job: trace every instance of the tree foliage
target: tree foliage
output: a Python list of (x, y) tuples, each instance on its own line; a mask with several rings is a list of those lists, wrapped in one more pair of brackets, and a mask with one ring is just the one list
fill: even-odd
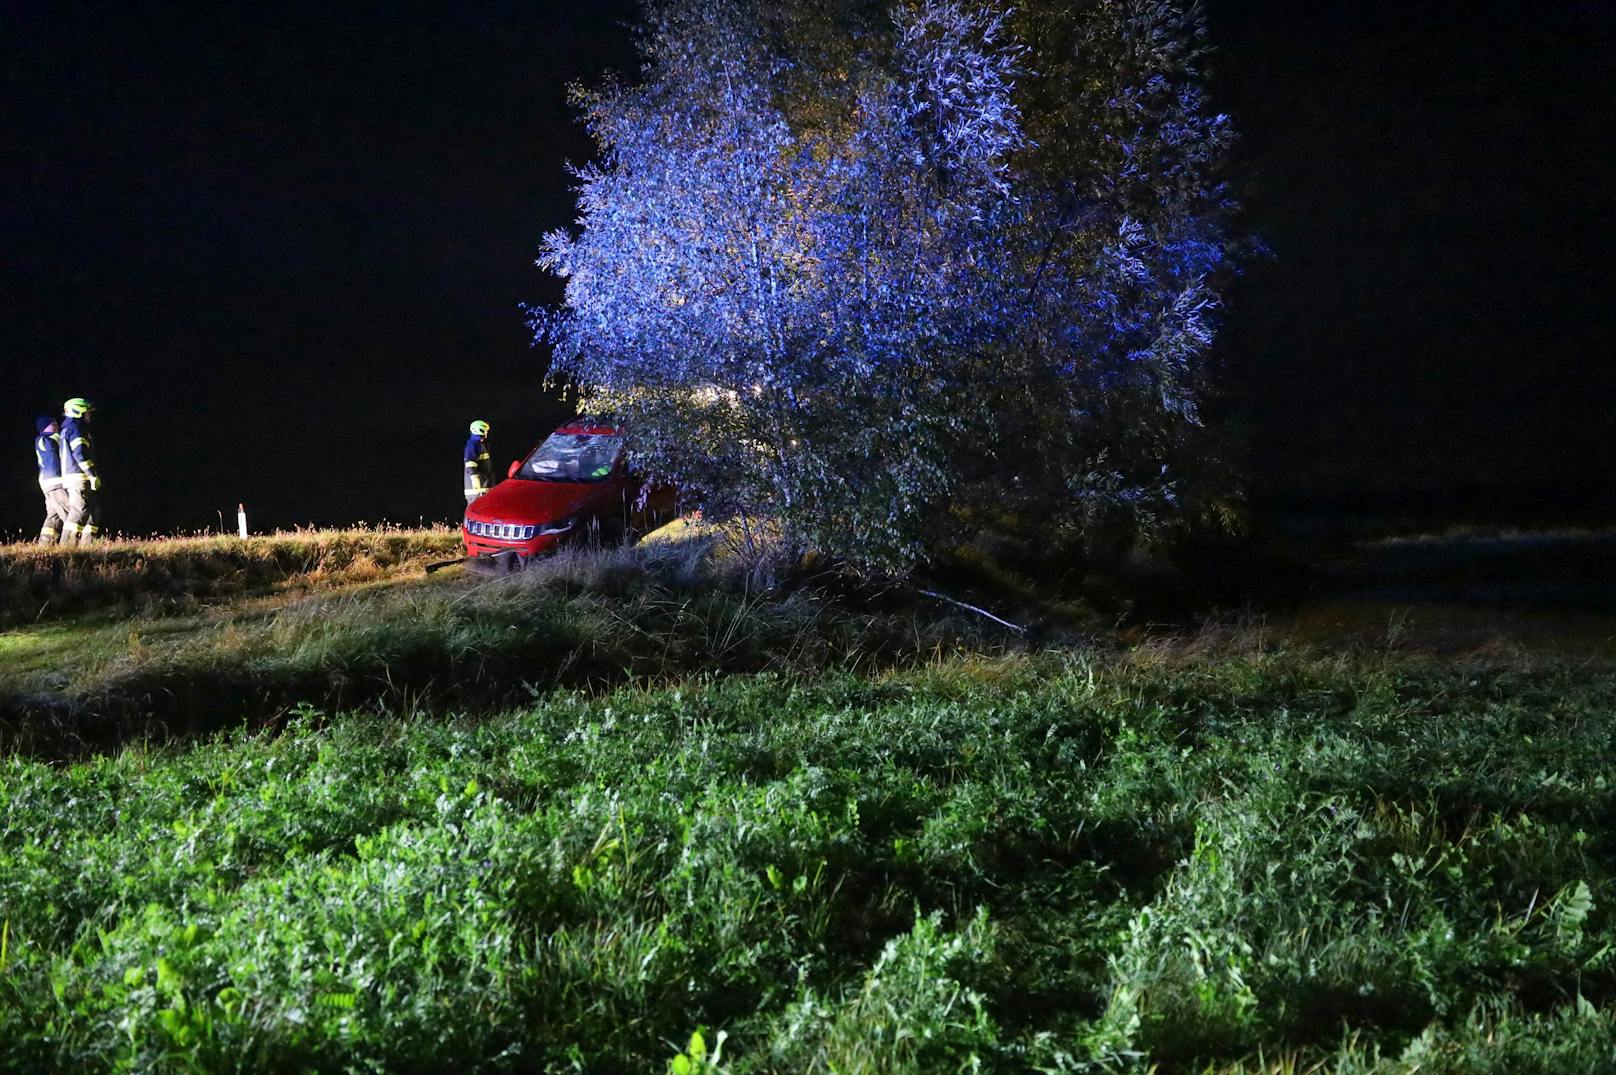
[(1229, 263), (1228, 200), (1218, 176), (1230, 136), (1228, 121), (1205, 106), (1198, 67), (1204, 36), (1198, 12), (1147, 0), (1028, 0), (1017, 9), (961, 0), (789, 0), (660, 0), (646, 14), (642, 78), (576, 92), (601, 156), (578, 173), (579, 229), (547, 235), (539, 263), (567, 281), (563, 306), (534, 317), (538, 334), (554, 346), (553, 375), (577, 387), (584, 408), (626, 418), (642, 466), (678, 484), (712, 515), (772, 518), (791, 541), (888, 568), (912, 564), (972, 511), (990, 508), (1045, 529), (1078, 533), (1103, 518), (1147, 522), (1173, 503), (1203, 389), (1202, 359), (1213, 332), (1217, 274)]

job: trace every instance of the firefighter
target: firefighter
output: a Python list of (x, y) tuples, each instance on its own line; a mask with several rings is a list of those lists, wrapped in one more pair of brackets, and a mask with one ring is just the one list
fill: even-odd
[(36, 419), (36, 437), (34, 443), (38, 468), (38, 480), (45, 502), (45, 516), (38, 539), (41, 545), (54, 545), (61, 536), (68, 510), (67, 496), (63, 486), (59, 448), (58, 424), (55, 420), (45, 417)]
[(91, 404), (82, 397), (75, 397), (64, 402), (64, 416), (58, 432), (60, 470), (67, 503), (67, 513), (63, 528), (63, 543), (86, 545), (94, 540), (100, 528), (99, 492), (101, 480), (96, 468), (88, 425), (91, 415)]
[(477, 420), (470, 423), (469, 430), (470, 434), (464, 448), (464, 494), (467, 505), (489, 490), (493, 484), (493, 470), (487, 440), (490, 428), (486, 421)]

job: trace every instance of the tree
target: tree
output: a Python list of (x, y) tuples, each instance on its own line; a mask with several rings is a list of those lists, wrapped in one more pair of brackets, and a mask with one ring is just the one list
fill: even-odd
[(1080, 529), (1102, 503), (1139, 505), (1171, 488), (1160, 467), (1196, 420), (1197, 360), (1210, 337), (1211, 275), (1227, 260), (1226, 201), (1215, 180), (1228, 126), (1201, 105), (1194, 67), (1200, 22), (1163, 4), (1096, 2), (1075, 15), (1047, 0), (1016, 11), (960, 0), (795, 2), (663, 0), (648, 12), (643, 79), (576, 93), (601, 158), (579, 172), (579, 231), (547, 235), (539, 263), (567, 281), (564, 305), (535, 317), (536, 331), (555, 347), (552, 374), (574, 384), (586, 409), (615, 412), (629, 423), (639, 461), (718, 516), (770, 517), (794, 546), (813, 546), (871, 565), (899, 569), (926, 555), (964, 508), (1006, 498), (1038, 525)]
[[(1146, 533), (1178, 519), (1218, 511), (1231, 486), (1198, 411), (1208, 384), (1203, 360), (1215, 332), (1219, 279), (1229, 273), (1238, 248), (1227, 230), (1235, 207), (1222, 176), (1234, 135), (1230, 120), (1207, 106), (1201, 64), (1208, 50), (1200, 6), (1150, 0), (1087, 3), (1075, 12), (1059, 0), (1025, 0), (1012, 23), (1036, 58), (1021, 88), (1032, 149), (1023, 163), (1029, 203), (1032, 308), (1021, 326), (1022, 385), (1034, 385), (1047, 406), (1030, 412), (1017, 447), (1027, 457), (1055, 460), (1060, 465), (1021, 476), (1022, 513), (1070, 536)], [(1064, 505), (1046, 513), (1038, 505)]]

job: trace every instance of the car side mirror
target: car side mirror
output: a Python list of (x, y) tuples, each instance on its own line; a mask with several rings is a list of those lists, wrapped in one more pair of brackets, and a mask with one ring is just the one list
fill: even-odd
[(507, 473), (507, 478), (514, 478), (520, 468), (520, 460), (513, 460), (510, 464)]

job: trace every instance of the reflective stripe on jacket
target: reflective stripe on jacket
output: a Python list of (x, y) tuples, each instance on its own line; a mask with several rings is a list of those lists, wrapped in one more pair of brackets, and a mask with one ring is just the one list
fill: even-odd
[(88, 429), (83, 420), (68, 417), (62, 420), (58, 436), (61, 478), (65, 487), (73, 487), (93, 484), (96, 477), (93, 448)]
[(473, 434), (467, 440), (464, 451), (464, 490), (468, 493), (480, 493), (492, 487), (493, 472), (490, 454), (484, 437)]
[(62, 488), (61, 465), (59, 453), (59, 435), (54, 433), (41, 433), (36, 438), (34, 445), (38, 467), (38, 480), (40, 488), (44, 491)]

